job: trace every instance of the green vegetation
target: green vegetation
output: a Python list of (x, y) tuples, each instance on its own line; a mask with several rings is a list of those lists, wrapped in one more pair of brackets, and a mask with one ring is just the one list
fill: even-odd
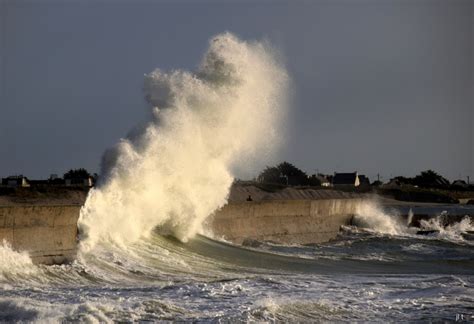
[(396, 177), (392, 179), (400, 183), (400, 184), (416, 186), (426, 188), (445, 188), (450, 186), (450, 182), (445, 178), (432, 170), (427, 170), (420, 173), (420, 174), (412, 178), (400, 176)]
[(309, 185), (309, 180), (307, 174), (303, 171), (292, 164), (288, 162), (284, 161), (276, 166), (271, 167), (267, 166), (258, 176), (259, 182), (269, 184), (292, 185)]

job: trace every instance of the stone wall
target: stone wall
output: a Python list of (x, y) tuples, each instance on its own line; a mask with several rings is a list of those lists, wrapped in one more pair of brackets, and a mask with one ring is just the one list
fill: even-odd
[(80, 206), (0, 206), (0, 241), (6, 240), (15, 250), (28, 252), (35, 263), (52, 264), (58, 264), (68, 262), (74, 259), (76, 252), (77, 222), (80, 212)]
[(324, 242), (335, 238), (339, 232), (341, 225), (349, 225), (358, 205), (362, 202), (363, 198), (351, 198), (345, 199), (297, 200), (288, 200), (233, 203), (225, 206), (217, 212), (208, 220), (207, 225), (212, 231), (214, 235), (238, 244), (242, 244), (246, 240), (270, 241), (287, 244), (303, 244)]

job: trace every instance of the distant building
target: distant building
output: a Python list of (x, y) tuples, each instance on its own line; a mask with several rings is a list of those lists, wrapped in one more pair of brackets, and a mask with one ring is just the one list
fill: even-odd
[(56, 177), (58, 178), (53, 178), (49, 177), (51, 178), (46, 181), (48, 181), (48, 185), (57, 186), (61, 186), (65, 185), (65, 180), (62, 178)]
[(455, 180), (451, 185), (452, 187), (461, 188), (468, 188), (469, 185), (463, 180)]
[(92, 187), (93, 185), (93, 178), (90, 176), (86, 176), (88, 177), (69, 177), (64, 179), (65, 185), (68, 186), (77, 186)]
[(49, 185), (49, 184), (48, 180), (29, 180), (30, 186), (33, 187), (43, 187)]
[(42, 180), (29, 180), (30, 186), (33, 187), (42, 187), (57, 186), (61, 186), (65, 185), (65, 181), (61, 178), (48, 178), (50, 179)]
[(341, 186), (352, 187), (357, 187), (360, 185), (360, 181), (358, 176), (358, 172), (355, 172), (351, 173), (335, 173), (332, 182), (333, 186), (338, 187), (338, 186), (343, 187)]
[(17, 188), (15, 187), (29, 187), (30, 185), (28, 179), (22, 175), (13, 175), (15, 176), (10, 176), (6, 178), (2, 178), (2, 185), (4, 186)]

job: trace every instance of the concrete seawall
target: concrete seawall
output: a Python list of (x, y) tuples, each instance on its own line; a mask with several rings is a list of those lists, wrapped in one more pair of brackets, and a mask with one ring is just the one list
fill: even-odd
[(76, 239), (77, 235), (77, 222), (79, 215), (81, 206), (0, 206), (0, 242), (5, 240), (11, 245), (14, 250), (21, 251), (28, 251), (34, 263), (53, 264), (59, 264), (69, 262), (75, 259), (77, 243)]
[[(324, 242), (336, 237), (341, 225), (349, 224), (361, 199), (290, 200), (280, 200), (253, 202), (232, 202), (224, 207), (209, 218), (207, 224), (211, 228), (215, 235), (241, 245), (245, 240), (264, 240), (282, 243), (295, 243), (300, 244)], [(59, 264), (69, 262), (75, 259), (77, 244), (77, 223), (80, 212), (81, 205), (43, 205), (19, 205), (15, 206), (0, 206), (0, 242), (6, 240), (16, 251), (28, 251), (34, 263), (51, 264)]]
[[(215, 235), (239, 244), (243, 243), (247, 239), (272, 241), (282, 243), (296, 243), (300, 244), (324, 242), (336, 237), (341, 225), (349, 224), (354, 213), (357, 205), (363, 199), (325, 199), (321, 200), (284, 200), (252, 202), (234, 202), (227, 205), (210, 217), (207, 223)], [(0, 241), (6, 240), (16, 251), (28, 251), (34, 263), (51, 264), (57, 264), (69, 262), (75, 259), (77, 245), (77, 224), (81, 206), (77, 205), (69, 206), (25, 206), (0, 206)]]
[(208, 225), (216, 236), (221, 237), (238, 244), (242, 244), (247, 240), (262, 240), (288, 244), (304, 244), (325, 242), (335, 238), (339, 232), (341, 226), (350, 224), (357, 207), (364, 199), (359, 198), (344, 199), (298, 200), (280, 200), (253, 202), (240, 202), (227, 205), (215, 213), (208, 221)]

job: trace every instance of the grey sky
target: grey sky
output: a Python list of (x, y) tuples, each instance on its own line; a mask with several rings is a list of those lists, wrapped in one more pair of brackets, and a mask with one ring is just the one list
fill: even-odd
[(1, 54), (0, 147), (0, 177), (20, 172), (30, 177), (46, 177), (51, 173), (61, 174), (69, 168), (82, 167), (98, 172), (101, 154), (139, 122), (146, 118), (147, 110), (142, 91), (143, 74), (155, 69), (195, 68), (207, 46), (208, 39), (219, 32), (230, 31), (245, 39), (268, 39), (283, 55), (293, 83), (293, 101), (287, 126), (289, 137), (281, 157), (310, 172), (359, 171), (373, 178), (379, 171), (386, 181), (391, 175), (413, 175), (429, 167), (452, 179), (469, 175), (474, 179), (474, 115), (473, 51), (474, 37), (474, 0), (424, 1), (292, 1), (282, 2), (260, 1), (193, 2), (131, 1), (0, 1)]

